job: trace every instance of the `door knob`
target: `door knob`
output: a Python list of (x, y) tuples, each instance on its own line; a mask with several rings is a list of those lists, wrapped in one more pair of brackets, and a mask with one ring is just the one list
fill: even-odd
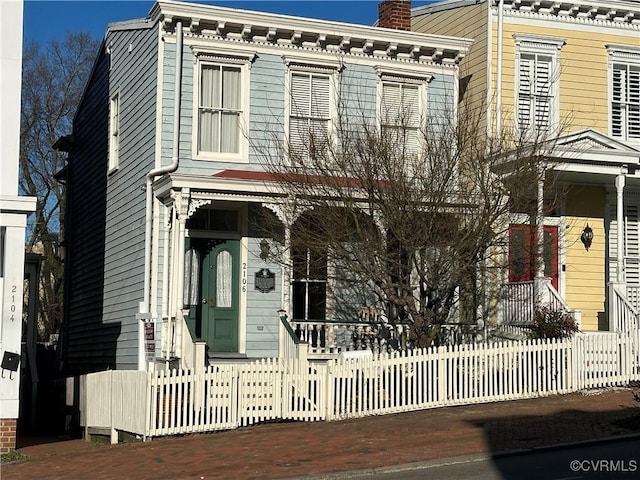
[(207, 299), (205, 298), (202, 299), (202, 304), (207, 304)]

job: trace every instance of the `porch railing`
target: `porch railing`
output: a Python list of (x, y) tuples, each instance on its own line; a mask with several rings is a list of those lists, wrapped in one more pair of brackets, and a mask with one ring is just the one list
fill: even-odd
[(532, 323), (535, 303), (535, 296), (534, 281), (528, 281), (526, 282), (508, 283), (503, 286), (503, 291), (501, 297), (501, 301), (502, 323), (510, 325), (528, 325)]
[[(501, 323), (507, 325), (524, 326), (532, 324), (536, 305), (541, 304), (549, 306), (553, 310), (562, 311), (570, 314), (580, 327), (581, 316), (579, 311), (571, 309), (552, 284), (551, 279), (547, 278), (542, 278), (536, 280), (524, 282), (508, 283), (503, 286), (503, 292), (501, 298)], [(538, 289), (536, 292), (536, 282)]]
[[(637, 307), (633, 302), (638, 300), (636, 288), (627, 286), (627, 293), (629, 296), (625, 297), (623, 292), (616, 284), (609, 284), (609, 308), (611, 309), (610, 316), (611, 321), (610, 330), (617, 332), (628, 332), (637, 329), (638, 325), (638, 311)], [(631, 290), (631, 295), (628, 294)]]
[(636, 312), (640, 312), (640, 285), (627, 285), (626, 290), (626, 294), (627, 294), (626, 298), (635, 311)]
[[(372, 322), (343, 323), (337, 322), (313, 322), (293, 321), (291, 327), (296, 337), (309, 345), (309, 354), (331, 357), (346, 351), (369, 350), (375, 354), (406, 349), (409, 342), (409, 324), (395, 326), (380, 321), (376, 323)], [(441, 346), (476, 343), (484, 339), (484, 330), (473, 324), (448, 323), (440, 325), (440, 329), (434, 344)]]
[(286, 317), (286, 315), (280, 315), (281, 332), (280, 339), (280, 358), (287, 360), (295, 360), (301, 362), (307, 362), (308, 347), (308, 343), (298, 337)]
[(384, 352), (391, 346), (397, 347), (406, 344), (408, 337), (408, 325), (401, 325), (396, 327), (379, 323), (360, 321), (351, 323), (327, 321), (321, 322), (292, 320), (291, 325), (296, 337), (308, 344), (310, 354), (332, 356), (345, 351), (362, 350), (370, 350), (375, 353)]

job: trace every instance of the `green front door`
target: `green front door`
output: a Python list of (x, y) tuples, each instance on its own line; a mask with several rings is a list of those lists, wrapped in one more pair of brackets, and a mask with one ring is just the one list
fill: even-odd
[(196, 331), (196, 335), (206, 341), (210, 352), (238, 352), (239, 296), (239, 240), (191, 239), (188, 243), (198, 252), (201, 264), (198, 272), (200, 288), (199, 303), (198, 308), (190, 312), (190, 319), (193, 323)]

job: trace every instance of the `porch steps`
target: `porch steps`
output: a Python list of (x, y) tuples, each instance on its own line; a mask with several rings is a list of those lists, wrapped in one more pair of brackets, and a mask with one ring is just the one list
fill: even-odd
[(257, 360), (256, 358), (249, 358), (246, 354), (235, 352), (210, 352), (207, 359), (209, 365), (223, 364), (238, 363), (248, 363)]

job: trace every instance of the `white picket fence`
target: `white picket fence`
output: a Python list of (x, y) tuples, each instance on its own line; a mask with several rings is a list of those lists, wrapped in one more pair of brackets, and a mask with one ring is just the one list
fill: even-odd
[(86, 427), (106, 427), (138, 434), (145, 438), (156, 436), (231, 429), (264, 421), (283, 419), (306, 421), (333, 420), (384, 414), (446, 406), (526, 398), (573, 392), (583, 389), (625, 385), (640, 378), (639, 357), (640, 330), (629, 334), (581, 334), (565, 340), (537, 340), (431, 348), (392, 354), (380, 354), (337, 359), (319, 363), (289, 359), (270, 359), (250, 363), (213, 366), (198, 374), (192, 371), (140, 372), (125, 371), (105, 372), (87, 375), (86, 388)]

